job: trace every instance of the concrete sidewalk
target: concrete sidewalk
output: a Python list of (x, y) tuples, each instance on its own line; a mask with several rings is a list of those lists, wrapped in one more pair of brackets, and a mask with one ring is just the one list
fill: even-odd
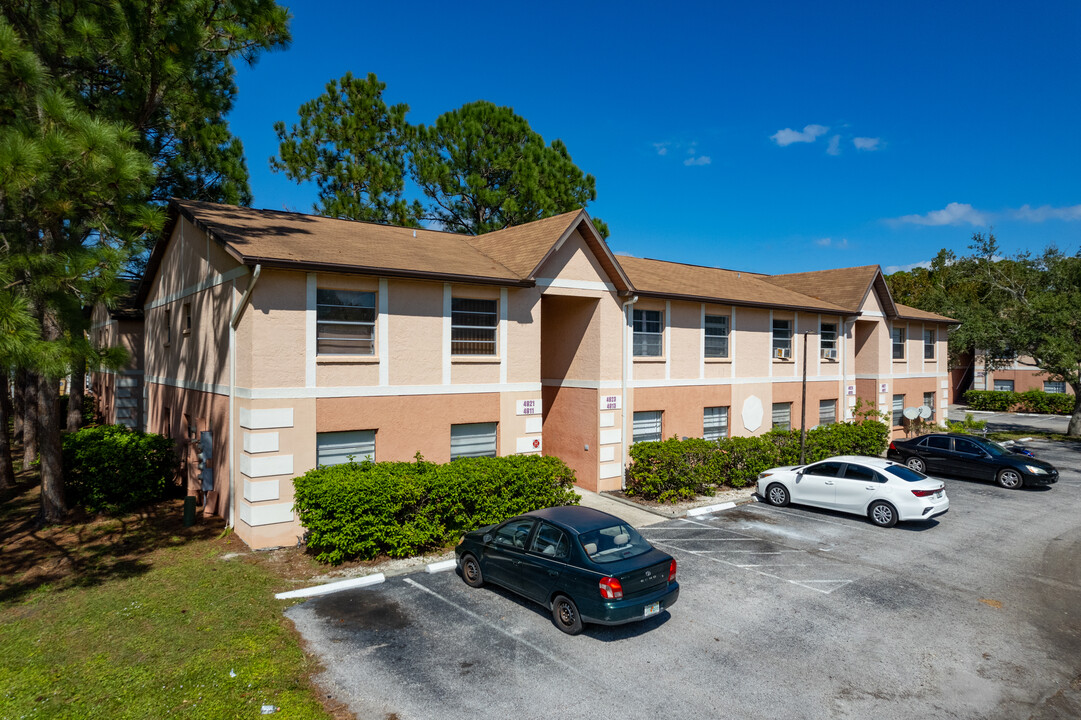
[(644, 527), (662, 522), (671, 518), (652, 511), (613, 499), (605, 495), (586, 490), (575, 486), (573, 490), (581, 497), (580, 505), (609, 513), (625, 520), (635, 527)]

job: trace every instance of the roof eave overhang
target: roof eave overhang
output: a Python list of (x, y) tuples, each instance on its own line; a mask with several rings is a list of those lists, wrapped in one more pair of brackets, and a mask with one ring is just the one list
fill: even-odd
[(597, 258), (615, 287), (619, 295), (624, 296), (631, 294), (635, 291), (632, 283), (604, 240), (596, 229), (588, 213), (583, 209), (574, 218), (560, 236), (526, 277), (534, 283), (541, 267), (558, 251), (573, 232), (584, 225), (586, 229), (582, 234), (587, 245)]
[(660, 299), (710, 303), (712, 304), (769, 309), (781, 309), (849, 317), (856, 316), (860, 313), (840, 308), (830, 308), (780, 303), (768, 303), (707, 296), (647, 291), (639, 289), (633, 292), (641, 297), (648, 297)]
[(265, 268), (311, 272), (328, 272), (439, 281), (445, 281), (511, 287), (535, 287), (535, 281), (510, 278), (448, 273), (441, 273), (371, 266), (289, 260), (252, 256), (242, 256), (237, 260), (247, 266), (261, 265)]

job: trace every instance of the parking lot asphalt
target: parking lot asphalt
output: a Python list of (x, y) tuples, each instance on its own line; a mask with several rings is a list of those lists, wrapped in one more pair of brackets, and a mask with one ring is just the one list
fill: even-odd
[(985, 429), (989, 432), (1032, 432), (1065, 434), (1070, 420), (1069, 416), (1026, 413), (1005, 413), (985, 411), (973, 411), (965, 406), (951, 405), (948, 414), (949, 420), (959, 422), (965, 419), (966, 414), (971, 414), (975, 420), (988, 422)]
[(454, 572), (393, 577), (382, 585), (315, 598), (286, 611), (326, 669), (316, 680), (360, 718), (710, 717), (751, 718), (1081, 718), (1081, 445), (1035, 441), (1029, 446), (1061, 469), (1061, 482), (1048, 489), (1003, 490), (992, 484), (946, 478), (951, 512), (932, 521), (882, 530), (859, 517), (799, 507), (775, 508), (759, 502), (697, 519), (666, 520), (641, 532), (679, 560), (680, 600), (657, 618), (616, 628), (588, 627), (582, 636), (565, 636), (554, 627), (547, 609), (490, 586), (472, 590)]

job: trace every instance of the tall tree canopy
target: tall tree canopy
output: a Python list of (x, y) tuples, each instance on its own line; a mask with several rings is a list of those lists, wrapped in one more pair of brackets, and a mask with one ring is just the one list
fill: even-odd
[[(511, 109), (481, 100), (440, 115), (433, 126), (411, 126), (405, 121), (408, 105), (387, 106), (382, 97), (385, 86), (372, 73), (363, 81), (348, 74), (339, 81), (330, 81), (326, 93), (300, 107), (300, 122), (287, 130), (282, 122), (275, 124), (280, 142), (279, 156), (270, 159), (271, 167), (300, 182), (315, 180), (321, 190), (315, 212), (354, 219), (414, 226), (425, 220), (451, 231), (476, 235), (581, 208), (596, 199), (595, 178), (576, 167), (563, 141), (556, 139), (549, 144)], [(604, 237), (608, 235), (607, 226), (597, 218), (593, 222)], [(415, 190), (417, 197), (406, 199), (407, 190)]]

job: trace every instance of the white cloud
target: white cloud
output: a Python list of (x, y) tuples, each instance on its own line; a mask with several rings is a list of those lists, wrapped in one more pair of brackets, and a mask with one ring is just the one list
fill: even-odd
[(838, 249), (844, 249), (848, 247), (848, 242), (847, 238), (844, 238), (837, 240), (827, 237), (816, 240), (814, 244), (824, 247), (830, 247)]
[(878, 150), (882, 138), (856, 137), (852, 141), (855, 148), (859, 150), (872, 151)]
[(1010, 213), (1015, 219), (1027, 222), (1040, 223), (1050, 219), (1068, 221), (1081, 220), (1081, 204), (1056, 208), (1046, 205), (1034, 208), (1026, 204)]
[(829, 128), (821, 125), (813, 124), (804, 127), (803, 131), (798, 131), (787, 128), (780, 130), (770, 137), (779, 146), (784, 147), (794, 143), (800, 142), (809, 143), (813, 142), (820, 136), (828, 132)]
[(710, 156), (704, 156), (690, 157), (686, 158), (682, 163), (686, 166), (699, 166), (712, 164)]
[(652, 144), (653, 145), (658, 155), (663, 156), (668, 153), (669, 142), (657, 142)]
[(976, 226), (989, 225), (989, 216), (985, 213), (978, 211), (971, 204), (951, 202), (944, 209), (929, 212), (923, 215), (912, 214), (893, 219), (889, 222), (896, 224), (912, 224), (928, 226), (935, 226), (969, 224)]
[(835, 156), (839, 155), (841, 151), (840, 148), (840, 142), (841, 138), (840, 135), (833, 135), (830, 139), (826, 152), (830, 155)]
[(909, 272), (916, 268), (930, 269), (932, 264), (932, 260), (927, 260), (905, 265), (898, 265), (888, 266), (883, 269), (883, 273), (887, 275), (902, 271)]

